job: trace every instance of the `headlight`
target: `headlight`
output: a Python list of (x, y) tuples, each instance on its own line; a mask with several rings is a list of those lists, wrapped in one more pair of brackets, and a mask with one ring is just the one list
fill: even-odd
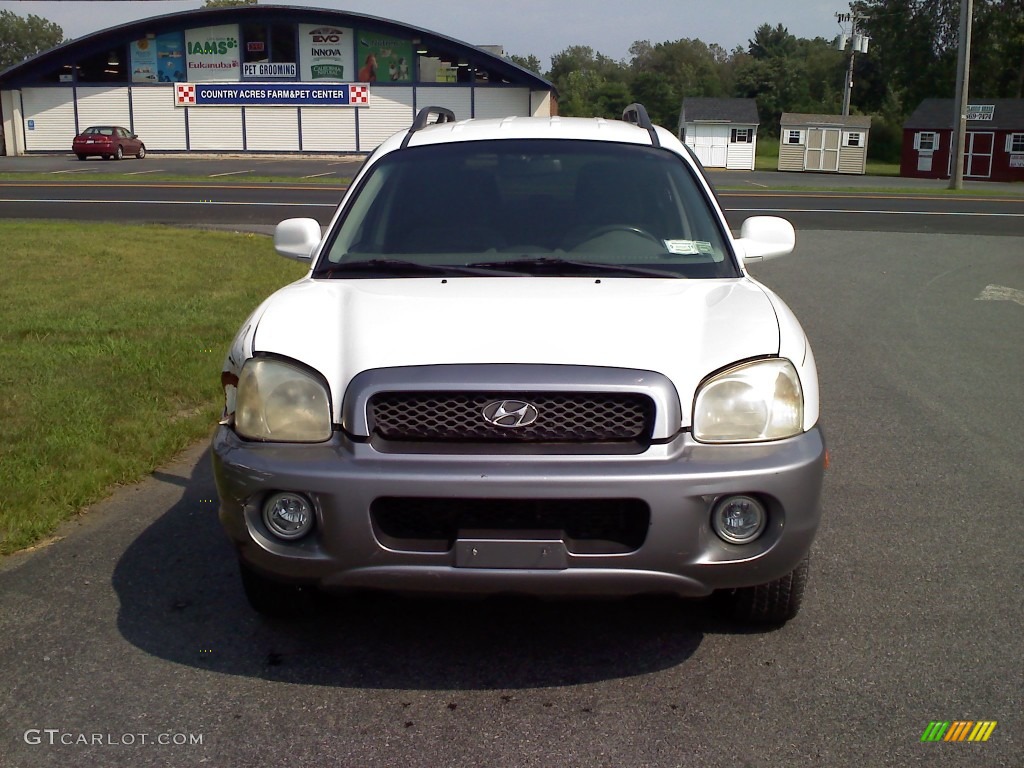
[(323, 442), (330, 438), (332, 430), (328, 395), (325, 386), (309, 372), (295, 365), (278, 360), (263, 358), (252, 358), (245, 363), (239, 378), (236, 402), (235, 427), (237, 434), (248, 439), (281, 442)]
[(727, 370), (706, 381), (698, 392), (695, 402), (693, 421), (693, 434), (695, 439), (702, 442), (719, 443), (767, 441), (790, 437), (802, 433), (803, 417), (803, 395), (799, 377), (792, 363), (783, 359), (767, 359), (743, 364)]

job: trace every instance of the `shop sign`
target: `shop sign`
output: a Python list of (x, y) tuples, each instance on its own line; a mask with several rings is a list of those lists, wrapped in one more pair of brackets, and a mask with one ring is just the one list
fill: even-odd
[(175, 83), (175, 106), (181, 107), (228, 106), (335, 106), (368, 107), (368, 85), (360, 83), (328, 84), (327, 83)]

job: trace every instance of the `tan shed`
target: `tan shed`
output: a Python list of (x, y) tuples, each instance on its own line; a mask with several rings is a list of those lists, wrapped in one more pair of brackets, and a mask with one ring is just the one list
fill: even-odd
[(783, 171), (808, 171), (830, 173), (864, 174), (866, 170), (867, 146), (871, 120), (870, 116), (850, 116), (795, 113), (783, 113), (781, 120), (780, 148), (778, 170)]

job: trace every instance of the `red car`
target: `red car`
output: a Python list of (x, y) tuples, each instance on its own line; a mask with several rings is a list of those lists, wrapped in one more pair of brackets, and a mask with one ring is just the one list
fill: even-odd
[(121, 160), (125, 155), (133, 155), (141, 160), (146, 155), (145, 144), (135, 134), (120, 126), (93, 126), (86, 129), (74, 138), (72, 149), (79, 160), (85, 160), (88, 156), (95, 155), (101, 156), (105, 159)]

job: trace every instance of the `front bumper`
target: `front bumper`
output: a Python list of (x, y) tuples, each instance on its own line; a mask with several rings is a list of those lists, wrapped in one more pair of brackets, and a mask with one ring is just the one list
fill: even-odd
[[(763, 584), (788, 574), (807, 555), (820, 520), (820, 498), (825, 462), (824, 438), (817, 427), (793, 439), (753, 445), (702, 445), (685, 435), (634, 456), (580, 455), (385, 454), (337, 434), (329, 443), (310, 445), (250, 443), (222, 425), (213, 439), (213, 459), (222, 523), (248, 566), (276, 579), (330, 588), (377, 588), (404, 592), (485, 593), (514, 592), (549, 595), (623, 595), (655, 592), (701, 597), (715, 590)], [(588, 501), (606, 511), (610, 500), (645, 509), (644, 529), (636, 542), (606, 547), (575, 539), (570, 531), (546, 528), (559, 514), (537, 513), (543, 530), (501, 530), (501, 522), (479, 530), (490, 506), (504, 510), (521, 503), (544, 510), (573, 509), (576, 521), (587, 518)], [(452, 540), (401, 538), (376, 515), (383, 500), (414, 499), (428, 511), (471, 507), (472, 530), (458, 530)], [(731, 545), (718, 538), (710, 527), (711, 510), (717, 500), (732, 494), (754, 495), (769, 511), (766, 531), (751, 544)], [(272, 536), (261, 520), (261, 504), (270, 494), (282, 491), (301, 492), (311, 499), (317, 515), (315, 530), (300, 541), (286, 542)]]

